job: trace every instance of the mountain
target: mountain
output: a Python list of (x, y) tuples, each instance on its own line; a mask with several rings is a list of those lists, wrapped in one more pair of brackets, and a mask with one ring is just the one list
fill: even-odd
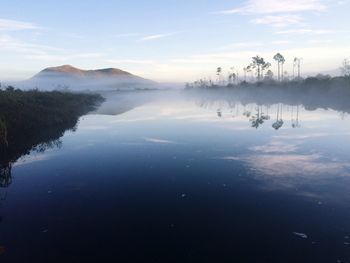
[(51, 67), (44, 69), (30, 79), (20, 83), (19, 87), (26, 89), (37, 88), (43, 90), (53, 90), (68, 89), (73, 91), (76, 90), (92, 90), (137, 89), (148, 89), (155, 88), (156, 83), (150, 80), (145, 79), (122, 70), (114, 68), (110, 68), (93, 70), (84, 70), (68, 65), (62, 65), (64, 66)]

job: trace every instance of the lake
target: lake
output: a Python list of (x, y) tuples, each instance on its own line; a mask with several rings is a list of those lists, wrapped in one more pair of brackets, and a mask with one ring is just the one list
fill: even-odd
[(66, 131), (63, 137), (23, 156), (2, 172), (0, 195), (0, 262), (267, 262), (350, 262), (350, 116), (337, 108), (283, 103), (242, 102), (227, 97), (210, 94), (195, 94), (184, 91), (139, 91), (135, 92), (111, 92), (103, 94), (107, 100), (99, 109), (81, 118), (74, 129)]

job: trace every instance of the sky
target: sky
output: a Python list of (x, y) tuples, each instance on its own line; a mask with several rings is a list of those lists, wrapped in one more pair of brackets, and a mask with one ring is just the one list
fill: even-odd
[(120, 1), (74, 0), (46, 1), (1, 0), (0, 9), (0, 80), (20, 80), (29, 78), (39, 71), (47, 67), (68, 64), (84, 69), (91, 69), (116, 67), (153, 80), (167, 82), (178, 82), (193, 81), (199, 78), (215, 76), (216, 68), (220, 66), (226, 73), (234, 66), (242, 76), (242, 68), (250, 63), (252, 56), (260, 55), (273, 64), (272, 69), (275, 73), (277, 67), (272, 56), (280, 51), (286, 58), (285, 70), (291, 75), (294, 56), (302, 58), (302, 71), (305, 76), (317, 73), (337, 73), (343, 59), (350, 57), (350, 0), (165, 0), (134, 0)]

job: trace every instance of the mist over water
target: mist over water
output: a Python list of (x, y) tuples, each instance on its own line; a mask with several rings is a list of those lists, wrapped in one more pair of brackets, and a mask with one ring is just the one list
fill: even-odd
[(271, 92), (262, 96), (256, 91), (239, 92), (230, 90), (220, 91), (167, 90), (159, 91), (103, 92), (106, 102), (95, 111), (81, 117), (75, 129), (66, 131), (60, 139), (59, 147), (49, 147), (43, 151), (32, 151), (12, 164), (10, 173), (11, 183), (0, 189), (1, 198), (0, 213), (0, 244), (6, 246), (6, 252), (2, 257), (5, 263), (22, 260), (24, 254), (29, 261), (36, 258), (40, 262), (104, 261), (112, 259), (123, 261), (186, 262), (328, 262), (349, 262), (350, 210), (350, 165), (350, 127), (348, 105), (334, 101), (325, 103), (322, 97), (292, 96), (281, 97)]

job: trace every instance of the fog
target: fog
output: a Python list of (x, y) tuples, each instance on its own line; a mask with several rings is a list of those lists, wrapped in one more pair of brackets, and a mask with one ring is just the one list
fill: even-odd
[(23, 90), (36, 89), (48, 91), (52, 90), (71, 91), (88, 91), (86, 90), (95, 91), (122, 90), (151, 89), (155, 89), (159, 88), (158, 83), (132, 75), (110, 76), (89, 76), (79, 75), (67, 76), (67, 74), (51, 73), (42, 72), (32, 78), (24, 81), (14, 82), (13, 85)]

